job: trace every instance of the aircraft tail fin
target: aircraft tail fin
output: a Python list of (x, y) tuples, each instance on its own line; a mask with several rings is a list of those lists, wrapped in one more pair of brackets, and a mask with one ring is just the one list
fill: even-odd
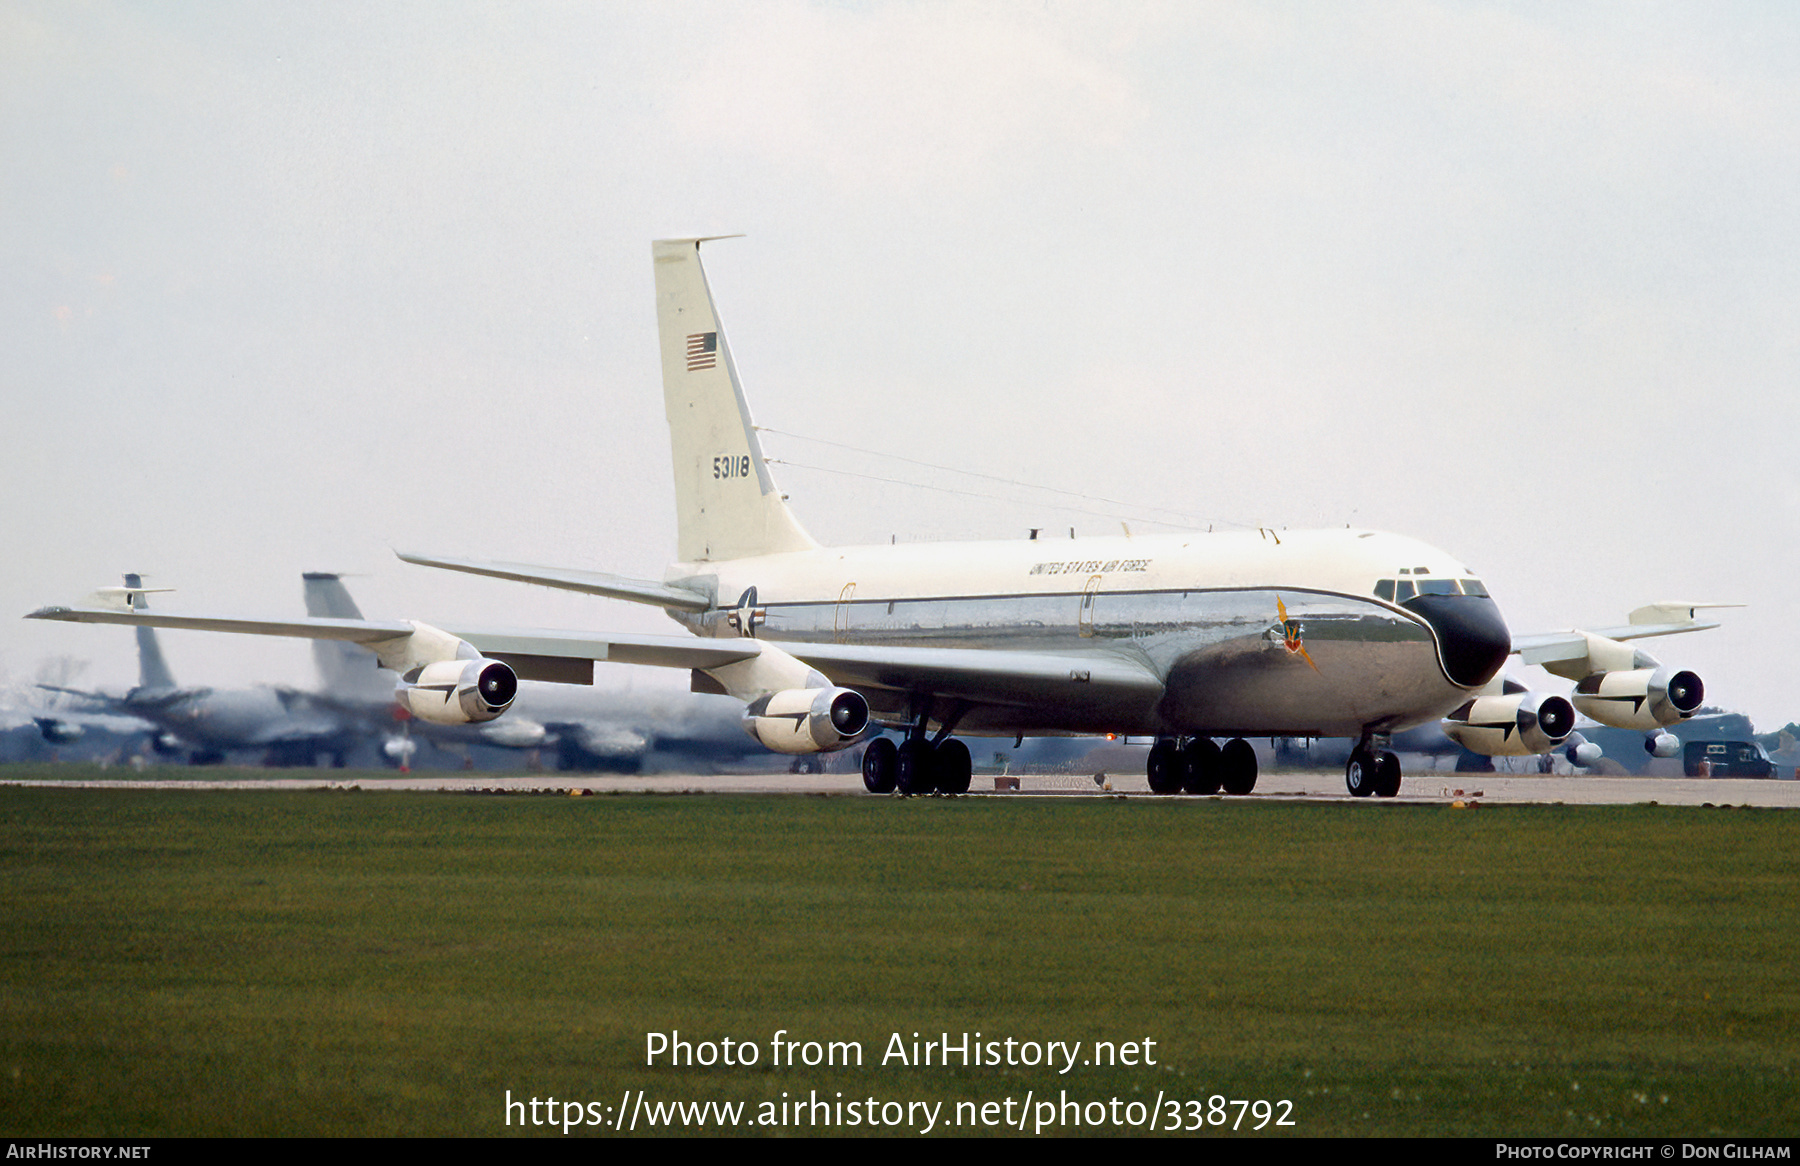
[[(138, 648), (140, 669), (139, 688), (144, 689), (172, 689), (176, 687), (153, 627), (140, 626), (135, 629)], [(123, 579), (129, 604), (133, 610), (147, 610), (147, 602), (142, 587), (142, 577), (136, 573), (125, 573)]]
[[(333, 696), (381, 699), (392, 695), (393, 682), (381, 676), (377, 659), (370, 651), (353, 643), (328, 640), (312, 640), (312, 648), (319, 677), (325, 691)], [(306, 609), (308, 616), (359, 620), (364, 617), (337, 573), (308, 572), (303, 574), (303, 587)]]
[(813, 548), (817, 546), (790, 511), (769, 473), (699, 257), (701, 237), (653, 242), (657, 306), (666, 411), (671, 433), (678, 523), (678, 555), (682, 561), (714, 561)]

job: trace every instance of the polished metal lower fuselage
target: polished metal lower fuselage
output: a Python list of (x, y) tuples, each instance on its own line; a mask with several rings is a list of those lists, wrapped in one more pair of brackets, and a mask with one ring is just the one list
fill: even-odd
[[(1100, 733), (1205, 735), (1353, 736), (1404, 729), (1445, 715), (1493, 672), (1451, 679), (1459, 658), (1452, 638), (1469, 632), (1373, 595), (1375, 581), (1401, 564), (1427, 563), (1451, 576), (1463, 570), (1421, 544), (1391, 536), (1325, 532), (1308, 547), (1236, 535), (1095, 540), (1063, 544), (1088, 554), (1056, 558), (1054, 573), (1040, 573), (1056, 544), (968, 544), (964, 591), (951, 589), (941, 551), (929, 570), (895, 570), (913, 548), (865, 548), (733, 562), (683, 573), (684, 586), (704, 585), (717, 597), (712, 610), (675, 617), (703, 637), (751, 636), (776, 643), (813, 643), (1046, 653), (1066, 658), (1109, 655), (1132, 661), (1163, 682), (1161, 692), (1136, 701), (1070, 697), (1037, 703), (976, 703), (965, 712), (958, 730), (975, 733)], [(1490, 598), (1458, 595), (1460, 612), (1475, 615), (1497, 669), (1505, 629)], [(878, 711), (903, 714), (920, 694), (897, 687), (864, 693)], [(1294, 576), (1293, 587), (1240, 579)], [(1008, 574), (1036, 587), (1001, 591)], [(1192, 582), (1171, 587), (1171, 575)]]

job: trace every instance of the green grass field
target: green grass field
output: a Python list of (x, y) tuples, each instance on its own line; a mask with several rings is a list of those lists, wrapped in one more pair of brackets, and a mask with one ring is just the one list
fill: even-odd
[[(596, 1118), (641, 1088), (646, 1101), (766, 1102), (809, 1097), (941, 1102), (940, 1133), (959, 1103), (1072, 1099), (1176, 1102), (1183, 1124), (1211, 1098), (1290, 1100), (1294, 1134), (1791, 1135), (1800, 1129), (1799, 816), (1752, 809), (1362, 806), (1175, 799), (630, 796), (580, 798), (355, 792), (106, 791), (0, 788), (0, 1129), (7, 1135), (508, 1134), (504, 1097), (592, 1101)], [(1155, 1066), (1054, 1069), (882, 1065), (891, 1033), (1028, 1041), (1154, 1041)], [(690, 1041), (755, 1041), (756, 1067), (645, 1067), (646, 1033), (674, 1030)], [(780, 1028), (794, 1040), (861, 1041), (862, 1068), (771, 1066), (769, 1043)]]

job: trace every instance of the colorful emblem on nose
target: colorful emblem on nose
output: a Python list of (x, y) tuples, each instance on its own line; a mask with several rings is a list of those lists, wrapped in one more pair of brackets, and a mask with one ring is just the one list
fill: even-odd
[(1303, 625), (1299, 620), (1289, 618), (1284, 603), (1278, 595), (1277, 604), (1284, 646), (1289, 653), (1300, 655), (1315, 672), (1319, 672), (1318, 666), (1307, 651), (1302, 641)]

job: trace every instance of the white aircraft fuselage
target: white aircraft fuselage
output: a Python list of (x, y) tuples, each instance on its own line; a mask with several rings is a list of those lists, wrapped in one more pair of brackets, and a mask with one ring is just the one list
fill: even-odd
[[(1161, 695), (1083, 701), (1078, 687), (1059, 704), (976, 706), (960, 722), (964, 732), (1351, 736), (1394, 731), (1440, 718), (1495, 674), (1510, 648), (1510, 636), (1493, 601), (1455, 559), (1416, 540), (1367, 530), (1233, 532), (1123, 537), (832, 547), (670, 567), (666, 583), (717, 597), (708, 611), (669, 613), (697, 635), (788, 642), (1106, 654), (1130, 660), (1165, 680)], [(1452, 594), (1382, 599), (1377, 584), (1404, 579)], [(903, 679), (886, 696), (867, 694), (879, 712), (902, 713)]]

